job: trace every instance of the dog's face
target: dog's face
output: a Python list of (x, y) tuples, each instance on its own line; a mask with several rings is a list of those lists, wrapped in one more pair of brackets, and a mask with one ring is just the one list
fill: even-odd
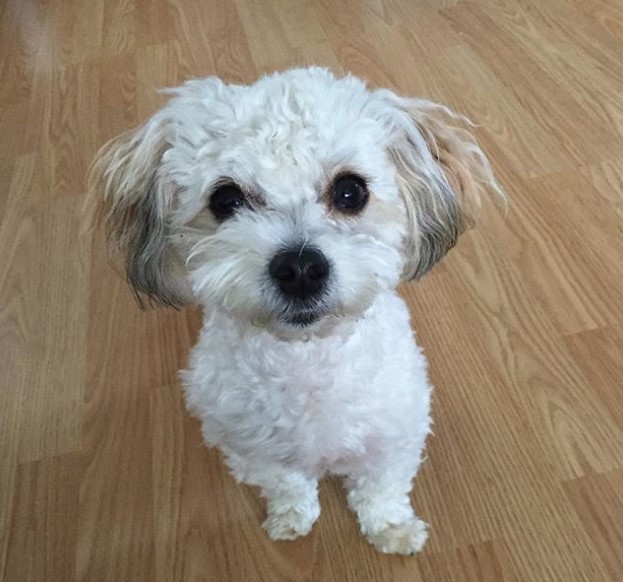
[(333, 317), (357, 317), (369, 307), (378, 293), (396, 286), (402, 278), (420, 277), (454, 245), (484, 184), (496, 187), (486, 159), (467, 133), (448, 124), (456, 117), (443, 107), (428, 102), (403, 99), (385, 90), (370, 91), (355, 77), (337, 78), (323, 69), (300, 69), (265, 77), (252, 86), (228, 86), (214, 78), (189, 82), (175, 91), (175, 97), (142, 128), (107, 147), (95, 168), (95, 194), (108, 201), (107, 222), (112, 250), (124, 254), (129, 282), (137, 292), (159, 303), (178, 305), (195, 301), (258, 325), (296, 328), (312, 326)]

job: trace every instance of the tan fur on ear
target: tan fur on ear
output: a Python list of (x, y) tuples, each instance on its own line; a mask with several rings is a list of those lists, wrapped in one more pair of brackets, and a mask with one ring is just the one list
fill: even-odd
[(153, 118), (143, 127), (113, 139), (100, 150), (92, 167), (89, 177), (89, 192), (85, 206), (86, 224), (89, 229), (101, 223), (105, 228), (110, 258), (116, 266), (125, 265), (126, 278), (140, 306), (144, 306), (144, 296), (153, 304), (180, 307), (183, 303), (173, 275), (177, 270), (175, 259), (167, 241), (166, 214), (171, 197), (159, 174), (161, 159), (168, 146), (163, 125)]
[(445, 107), (428, 101), (402, 99), (392, 94), (391, 99), (399, 114), (394, 119), (399, 134), (398, 143), (389, 149), (390, 156), (396, 166), (398, 184), (406, 205), (410, 231), (407, 243), (409, 256), (404, 275), (405, 279), (419, 278), (427, 272), (455, 245), (460, 235), (474, 224), (484, 193), (488, 190), (503, 195), (493, 175), (489, 162), (469, 131), (459, 126), (460, 123), (469, 124), (468, 120)]
[(470, 132), (456, 124), (472, 125), (468, 119), (453, 112), (444, 106), (427, 102), (418, 102), (419, 106), (408, 110), (411, 116), (417, 124), (426, 141), (433, 158), (439, 163), (453, 191), (457, 195), (461, 210), (463, 228), (470, 228), (474, 225), (481, 203), (483, 195), (489, 190), (503, 196), (493, 174), (490, 163)]

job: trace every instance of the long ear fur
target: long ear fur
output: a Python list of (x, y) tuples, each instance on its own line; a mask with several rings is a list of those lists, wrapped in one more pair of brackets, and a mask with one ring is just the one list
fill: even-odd
[(171, 186), (166, 183), (159, 171), (162, 157), (168, 146), (165, 123), (155, 116), (141, 128), (114, 139), (103, 147), (96, 158), (89, 176), (89, 193), (86, 207), (92, 224), (105, 224), (109, 253), (115, 264), (125, 264), (126, 278), (140, 306), (144, 308), (144, 297), (152, 304), (179, 307), (183, 303), (174, 278), (175, 262), (167, 238), (166, 214), (171, 201)]
[(488, 160), (469, 132), (457, 126), (461, 122), (470, 122), (442, 105), (422, 100), (404, 99), (385, 91), (385, 97), (389, 98), (394, 112), (392, 131), (397, 134), (397, 140), (388, 152), (396, 167), (399, 187), (407, 208), (409, 227), (408, 246), (407, 251), (409, 258), (403, 275), (405, 279), (420, 278), (432, 268), (455, 244), (462, 233), (473, 225), (482, 195), (488, 189), (503, 195), (494, 177)]

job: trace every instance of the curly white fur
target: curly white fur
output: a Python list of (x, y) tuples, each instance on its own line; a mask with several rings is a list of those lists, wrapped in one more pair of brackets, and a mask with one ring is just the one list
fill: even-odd
[[(349, 504), (357, 514), (362, 531), (380, 551), (411, 554), (423, 547), (428, 531), (412, 510), (409, 495), (430, 427), (430, 391), (425, 360), (410, 331), (408, 311), (394, 289), (401, 280), (422, 276), (451, 248), (469, 223), (484, 187), (497, 188), (487, 161), (468, 133), (456, 127), (457, 117), (444, 107), (424, 101), (402, 98), (387, 90), (371, 90), (355, 77), (336, 78), (326, 70), (313, 68), (288, 71), (265, 77), (252, 86), (230, 86), (214, 78), (191, 81), (172, 92), (172, 100), (141, 128), (107, 145), (94, 168), (91, 202), (102, 203), (100, 216), (107, 226), (112, 255), (122, 255), (129, 281), (137, 295), (161, 304), (180, 305), (195, 302), (205, 306), (205, 323), (182, 378), (189, 409), (202, 420), (205, 443), (219, 447), (236, 479), (260, 487), (269, 504), (265, 528), (273, 539), (290, 539), (309, 532), (320, 513), (316, 483), (327, 472), (345, 476)], [(278, 252), (291, 247), (317, 249), (331, 267), (323, 293), (304, 305), (285, 296), (269, 273), (269, 263)], [(332, 183), (345, 172), (362, 177), (370, 198), (362, 212), (344, 214), (331, 204)], [(210, 210), (210, 198), (223, 182), (237, 185), (248, 201), (229, 218), (221, 221)], [(302, 311), (311, 316), (306, 325), (291, 322)]]

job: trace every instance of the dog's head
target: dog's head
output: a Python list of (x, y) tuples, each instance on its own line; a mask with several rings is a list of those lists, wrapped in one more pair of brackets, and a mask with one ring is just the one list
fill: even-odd
[(111, 251), (125, 262), (128, 280), (137, 295), (159, 304), (179, 306), (193, 301), (263, 326), (307, 327), (332, 316), (360, 316), (371, 304), (378, 293), (396, 286), (401, 279), (419, 278), (445, 255), (469, 224), (484, 187), (497, 188), (486, 158), (467, 132), (456, 127), (457, 116), (444, 107), (427, 101), (402, 98), (387, 90), (370, 90), (355, 77), (337, 78), (322, 68), (292, 70), (263, 78), (251, 86), (227, 85), (215, 78), (191, 81), (173, 91), (173, 98), (141, 128), (106, 145), (94, 166), (92, 196), (105, 202), (102, 217), (107, 226)]

